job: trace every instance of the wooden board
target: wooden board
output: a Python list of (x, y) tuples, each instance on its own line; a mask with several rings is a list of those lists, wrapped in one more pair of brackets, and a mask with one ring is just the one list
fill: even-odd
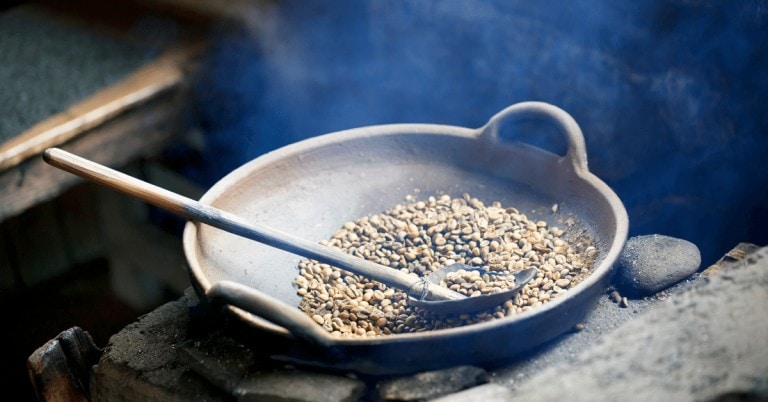
[(106, 88), (63, 113), (51, 117), (10, 141), (0, 146), (0, 221), (19, 214), (32, 206), (53, 198), (79, 180), (72, 175), (48, 166), (39, 155), (47, 148), (57, 146), (109, 166), (118, 167), (138, 158), (156, 154), (173, 138), (180, 134), (181, 113), (188, 100), (185, 76), (194, 66), (195, 57), (202, 47), (198, 44), (171, 51), (114, 86)]
[(188, 62), (196, 47), (191, 46), (173, 50), (135, 72), (115, 85), (105, 88), (63, 112), (44, 120), (0, 146), (0, 172), (15, 167), (25, 160), (41, 153), (48, 147), (59, 145), (85, 133), (126, 111), (138, 108), (161, 94), (180, 86), (184, 77), (183, 64)]

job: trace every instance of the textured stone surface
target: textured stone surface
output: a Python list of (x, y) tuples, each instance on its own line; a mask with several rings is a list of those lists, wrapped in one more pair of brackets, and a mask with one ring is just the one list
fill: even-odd
[(462, 390), (488, 381), (488, 374), (481, 368), (470, 366), (458, 366), (446, 369), (424, 372), (412, 375), (379, 382), (377, 386), (378, 396), (381, 400), (392, 401), (424, 401), (457, 392)]
[[(768, 399), (768, 325), (764, 313), (768, 300), (768, 247), (735, 261), (712, 277), (695, 275), (652, 297), (629, 301), (628, 308), (622, 308), (606, 294), (580, 328), (518, 362), (488, 371), (473, 367), (459, 367), (386, 380), (366, 379), (368, 386), (353, 376), (300, 370), (275, 363), (266, 364), (254, 348), (249, 351), (236, 342), (216, 337), (187, 345), (187, 360), (180, 341), (191, 342), (187, 331), (190, 323), (207, 320), (190, 320), (188, 307), (196, 305), (194, 293), (156, 310), (114, 336), (94, 373), (91, 389), (96, 400), (215, 400), (220, 399), (304, 401), (311, 400), (438, 400), (445, 402), (464, 400), (502, 401), (511, 400), (545, 401), (554, 400), (713, 400), (727, 397), (757, 400)], [(207, 381), (195, 372), (195, 364), (208, 368), (222, 356), (225, 360)]]
[[(187, 366), (215, 387), (242, 401), (254, 400), (259, 401), (356, 401), (361, 399), (367, 388), (363, 382), (353, 377), (298, 369), (270, 359), (262, 354), (256, 354), (256, 346), (248, 347), (219, 329), (205, 335), (188, 339), (177, 347), (180, 363)], [(266, 338), (260, 337), (263, 344), (273, 346)]]
[(244, 380), (233, 394), (241, 401), (330, 402), (352, 402), (360, 400), (365, 392), (365, 385), (359, 380), (343, 376), (296, 370), (294, 371), (282, 370), (268, 373), (259, 373)]
[(745, 400), (768, 400), (768, 322), (765, 318), (765, 309), (768, 304), (768, 248), (764, 248), (745, 259), (745, 265), (699, 281), (699, 285), (682, 294), (678, 295), (619, 328), (568, 364), (556, 365), (547, 369), (520, 386), (514, 393), (515, 400), (537, 401), (568, 400), (576, 401), (615, 400), (643, 401), (658, 400), (692, 401), (715, 400), (726, 397), (741, 397)]
[(683, 292), (696, 284), (698, 279), (694, 276), (652, 297), (629, 301), (629, 306), (624, 308), (610, 297), (610, 292), (600, 297), (595, 307), (587, 316), (578, 328), (559, 337), (518, 360), (493, 369), (490, 373), (493, 382), (506, 386), (512, 389), (517, 388), (542, 371), (554, 365), (573, 362), (581, 353), (593, 346), (603, 337), (611, 337), (613, 332), (628, 322), (636, 319), (646, 312), (663, 303), (668, 298)]
[(628, 240), (619, 259), (618, 285), (623, 293), (629, 296), (640, 297), (651, 295), (667, 288), (691, 275), (697, 271), (701, 263), (701, 256), (697, 246), (685, 240), (662, 235), (635, 236)]
[(177, 358), (176, 345), (186, 338), (187, 332), (188, 313), (187, 296), (177, 301), (168, 303), (141, 318), (136, 322), (127, 326), (111, 338), (107, 347), (99, 362), (92, 370), (90, 389), (92, 400), (127, 401), (141, 400), (147, 401), (200, 400), (227, 400), (226, 395), (203, 381)]
[(200, 339), (196, 338), (181, 343), (177, 349), (180, 361), (216, 387), (231, 394), (235, 391), (251, 368), (255, 359), (254, 353), (244, 345), (228, 337), (222, 335), (220, 330)]
[(512, 400), (513, 393), (509, 388), (496, 384), (486, 384), (471, 388), (449, 395), (435, 399), (431, 402), (462, 402), (471, 401), (494, 402), (504, 402)]

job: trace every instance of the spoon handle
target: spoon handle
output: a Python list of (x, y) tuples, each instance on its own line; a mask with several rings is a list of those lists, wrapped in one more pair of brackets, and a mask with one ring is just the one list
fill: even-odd
[(51, 165), (143, 201), (193, 221), (201, 222), (234, 234), (257, 241), (264, 244), (349, 271), (380, 282), (392, 287), (407, 291), (415, 286), (426, 286), (431, 299), (440, 300), (452, 300), (463, 299), (462, 295), (440, 286), (421, 282), (420, 278), (345, 253), (254, 222), (248, 222), (238, 216), (191, 199), (57, 148), (46, 149), (43, 159)]

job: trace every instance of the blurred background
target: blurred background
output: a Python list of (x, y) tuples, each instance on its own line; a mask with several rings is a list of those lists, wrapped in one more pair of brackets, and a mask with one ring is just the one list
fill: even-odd
[[(631, 236), (657, 233), (688, 239), (700, 248), (704, 268), (741, 242), (768, 245), (768, 109), (768, 1), (717, 2), (680, 0), (629, 2), (598, 0), (524, 2), (443, 0), (426, 2), (392, 0), (340, 1), (225, 1), (212, 4), (194, 0), (134, 1), (105, 5), (87, 1), (59, 3), (15, 1), (0, 10), (0, 298), (9, 314), (0, 382), (32, 396), (24, 361), (35, 349), (65, 329), (77, 325), (90, 332), (98, 345), (143, 313), (178, 297), (189, 285), (179, 240), (183, 222), (158, 210), (83, 183), (44, 164), (39, 155), (47, 146), (59, 146), (195, 198), (231, 170), (266, 152), (303, 139), (348, 128), (389, 123), (433, 123), (477, 128), (505, 106), (532, 99), (560, 106), (574, 117), (585, 134), (590, 170), (616, 191), (628, 210)], [(562, 152), (562, 139), (553, 134), (510, 131), (507, 137)]]

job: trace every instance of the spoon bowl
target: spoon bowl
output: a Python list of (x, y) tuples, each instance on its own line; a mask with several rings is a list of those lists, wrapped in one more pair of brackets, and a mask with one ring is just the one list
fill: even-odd
[(537, 275), (537, 268), (529, 268), (516, 273), (503, 273), (465, 265), (460, 263), (456, 263), (434, 271), (424, 277), (424, 281), (439, 287), (448, 274), (461, 271), (474, 271), (479, 273), (481, 277), (486, 275), (502, 279), (506, 279), (512, 276), (515, 280), (515, 285), (510, 288), (492, 293), (468, 297), (458, 300), (430, 300), (425, 297), (417, 297), (409, 291), (408, 304), (431, 311), (444, 314), (466, 313), (479, 311), (491, 308), (501, 304), (511, 299), (531, 280)]

